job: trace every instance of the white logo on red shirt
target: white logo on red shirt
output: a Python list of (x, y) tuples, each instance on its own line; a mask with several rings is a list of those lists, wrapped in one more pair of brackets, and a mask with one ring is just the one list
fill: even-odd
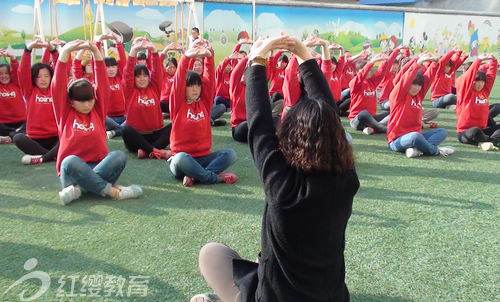
[(168, 82), (173, 83), (174, 82), (174, 78), (172, 78), (174, 77), (170, 78), (169, 77)]
[(445, 78), (450, 79), (452, 78), (452, 74), (446, 74), (445, 72), (444, 76)]
[(338, 77), (332, 77), (331, 76), (330, 81), (338, 81)]
[(486, 104), (488, 103), (488, 99), (484, 99), (482, 98), (476, 97), (475, 102), (475, 104), (482, 104), (480, 105)]
[(73, 124), (73, 129), (81, 130), (86, 132), (90, 131), (94, 131), (95, 129), (93, 122), (90, 122), (90, 126), (89, 124), (88, 127), (86, 123), (78, 123), (77, 119), (75, 117)]
[(53, 101), (52, 97), (48, 96), (40, 96), (36, 95), (35, 102), (40, 103), (52, 103)]
[(110, 84), (110, 89), (114, 91), (116, 90), (120, 90), (120, 85), (118, 82), (117, 84), (111, 85)]
[(230, 83), (229, 81), (225, 80), (224, 79), (224, 84), (227, 85), (231, 84)]
[(364, 94), (364, 96), (374, 96), (376, 92), (374, 91), (366, 91), (365, 89)]
[(10, 91), (12, 92), (0, 92), (0, 97), (4, 97), (6, 98), (10, 97), (15, 98), (16, 96), (16, 92), (14, 91)]
[(153, 98), (149, 99), (148, 100), (146, 96), (144, 99), (139, 96), (138, 97), (138, 103), (141, 104), (148, 106), (155, 105), (155, 99)]
[(193, 114), (190, 109), (188, 109), (186, 118), (196, 121), (203, 120), (205, 120), (205, 116), (203, 111), (199, 112), (200, 113)]
[(278, 76), (279, 78), (283, 78), (284, 79), (285, 78), (285, 74), (283, 73), (279, 73)]
[(420, 108), (422, 108), (422, 104), (421, 100), (416, 99), (418, 100), (416, 100), (412, 98), (411, 105), (412, 106), (418, 108), (422, 109)]
[(350, 75), (354, 75), (354, 71), (348, 70), (347, 69), (346, 74)]

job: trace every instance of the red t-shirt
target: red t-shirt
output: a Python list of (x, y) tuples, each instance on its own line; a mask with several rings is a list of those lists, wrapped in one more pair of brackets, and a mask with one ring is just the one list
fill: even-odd
[(25, 51), (23, 54), (18, 74), (19, 84), (22, 93), (27, 103), (27, 120), (26, 129), (28, 137), (37, 139), (53, 137), (57, 136), (57, 128), (53, 110), (52, 107), (52, 97), (50, 89), (41, 89), (32, 84), (31, 75), (31, 52)]
[(169, 74), (165, 72), (163, 78), (163, 80), (161, 92), (161, 98), (160, 96), (161, 102), (163, 102), (168, 103), (170, 94), (173, 84), (175, 77), (175, 72), (173, 75), (169, 75)]
[(24, 122), (26, 119), (26, 105), (23, 98), (20, 88), (18, 84), (18, 76), (17, 74), (19, 65), (17, 60), (12, 60), (10, 66), (10, 75), (11, 79), (10, 83), (6, 84), (0, 84), (0, 123), (6, 124)]
[(457, 106), (456, 110), (457, 118), (457, 133), (461, 133), (472, 127), (478, 127), (482, 129), (486, 128), (488, 122), (489, 110), (489, 96), (496, 78), (498, 67), (498, 62), (495, 60), (490, 60), (486, 74), (486, 81), (482, 91), (477, 91), (473, 89), (474, 82), (477, 72), (480, 68), (481, 63), (481, 59), (476, 59), (467, 71), (459, 77), (457, 79)]
[(345, 61), (344, 56), (340, 56), (337, 63), (336, 68), (333, 72), (333, 64), (331, 60), (326, 60), (328, 61), (322, 60), (321, 63), (321, 68), (329, 85), (331, 91), (334, 99), (336, 102), (340, 101), (342, 89), (341, 84), (341, 79), (344, 71)]
[(300, 84), (298, 78), (299, 65), (297, 60), (294, 54), (290, 55), (289, 63), (285, 70), (285, 80), (283, 84), (283, 91), (284, 101), (283, 105), (284, 109), (282, 112), (281, 119), (283, 120), (286, 114), (288, 108), (292, 107), (296, 104), (299, 99), (301, 95), (301, 91)]
[(231, 74), (230, 81), (230, 91), (231, 109), (232, 107), (231, 116), (231, 125), (233, 128), (237, 126), (246, 120), (245, 92), (246, 85), (242, 82), (242, 78), (244, 74), (248, 60), (248, 56), (239, 61), (234, 69)]
[(160, 98), (162, 78), (161, 63), (159, 59), (158, 53), (152, 53), (152, 69), (150, 75), (150, 84), (145, 88), (140, 89), (135, 86), (134, 68), (136, 64), (136, 58), (129, 56), (124, 70), (124, 78), (123, 83), (126, 102), (126, 111), (127, 115), (126, 124), (129, 125), (139, 132), (150, 132), (163, 128), (163, 119), (160, 104)]
[(356, 73), (355, 67), (355, 63), (352, 59), (348, 58), (350, 59), (345, 60), (345, 63), (341, 77), (341, 90), (343, 90), (349, 88), (349, 84), (350, 82), (354, 77)]
[(84, 114), (74, 110), (71, 106), (67, 97), (67, 86), (69, 81), (69, 77), (67, 71), (67, 64), (58, 60), (51, 87), (51, 91), (54, 99), (53, 106), (53, 110), (57, 120), (59, 139), (59, 146), (56, 164), (57, 173), (60, 175), (60, 166), (63, 159), (70, 155), (75, 155), (81, 158), (85, 162), (100, 162), (109, 152), (106, 141), (105, 119), (106, 113), (106, 106), (105, 101), (109, 99), (109, 86), (106, 68), (104, 61), (95, 61), (95, 106), (89, 114)]
[(204, 58), (204, 69), (202, 79), (202, 85), (201, 94), (199, 100), (194, 101), (189, 104), (185, 97), (186, 83), (186, 77), (189, 66), (190, 59), (183, 55), (179, 63), (171, 93), (170, 100), (170, 117), (172, 121), (172, 130), (170, 140), (170, 147), (173, 155), (180, 152), (185, 152), (194, 157), (199, 157), (209, 154), (212, 144), (212, 138), (210, 122), (210, 114), (212, 107), (215, 94), (215, 78), (214, 61), (213, 56), (209, 58)]
[(424, 75), (424, 84), (418, 94), (412, 97), (408, 92), (417, 74), (421, 68), (415, 61), (411, 65), (402, 76), (400, 81), (396, 84), (389, 97), (390, 107), (391, 108), (387, 130), (387, 141), (390, 143), (399, 137), (412, 132), (421, 132), (422, 124), (422, 103), (429, 88), (436, 69), (429, 68)]
[(277, 51), (276, 53), (268, 58), (267, 76), (268, 80), (271, 80), (271, 84), (269, 94), (271, 97), (275, 93), (283, 94), (283, 86), (285, 75), (285, 69), (279, 68), (276, 66), (279, 58), (282, 55), (283, 51)]
[(125, 98), (123, 88), (123, 73), (127, 58), (125, 52), (124, 47), (122, 43), (117, 43), (116, 46), (118, 53), (118, 58), (117, 63), (118, 71), (115, 77), (111, 78), (108, 77), (110, 91), (109, 95), (110, 99), (106, 102), (108, 105), (107, 111), (107, 115), (112, 117), (117, 116), (121, 116), (125, 115)]

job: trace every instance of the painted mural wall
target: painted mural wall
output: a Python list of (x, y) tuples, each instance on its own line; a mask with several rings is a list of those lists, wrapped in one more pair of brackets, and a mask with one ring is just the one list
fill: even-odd
[[(304, 38), (313, 33), (332, 42), (338, 43), (354, 53), (361, 51), (366, 44), (376, 52), (390, 49), (403, 42), (410, 45), (415, 51), (426, 50), (441, 54), (451, 47), (457, 45), (474, 55), (484, 52), (499, 52), (500, 44), (500, 18), (493, 18), (470, 16), (420, 14), (396, 12), (364, 11), (299, 7), (269, 6), (258, 5), (256, 9), (256, 36), (270, 36), (284, 33)], [(252, 36), (252, 5), (203, 2), (195, 4), (199, 26), (205, 37), (212, 42), (216, 55), (216, 62), (229, 55), (236, 44), (239, 36), (247, 33)], [(175, 7), (145, 6), (136, 6), (122, 7), (104, 5), (106, 22), (123, 21), (133, 28), (135, 35), (148, 35), (160, 48), (173, 40), (173, 35), (169, 38), (159, 28), (159, 24), (164, 21), (175, 21)], [(0, 48), (9, 48), (19, 56), (22, 52), (25, 41), (33, 39), (33, 0), (1, 0), (0, 7), (5, 12), (0, 20)], [(61, 40), (83, 39), (83, 13), (81, 5), (65, 5), (57, 4), (59, 35)], [(45, 36), (51, 36), (51, 21), (48, 0), (42, 4)], [(187, 31), (187, 6), (184, 8), (184, 27)], [(55, 21), (52, 17), (52, 36), (55, 36)], [(179, 37), (181, 20), (179, 7), (178, 11)], [(242, 49), (248, 51), (248, 45)]]
[(425, 14), (406, 13), (405, 17), (404, 36), (404, 42), (417, 51), (424, 50), (434, 52), (438, 54), (443, 54), (451, 47), (458, 46), (463, 50), (468, 52), (473, 56), (483, 53), (496, 53), (500, 55), (500, 18), (458, 15), (447, 15)]

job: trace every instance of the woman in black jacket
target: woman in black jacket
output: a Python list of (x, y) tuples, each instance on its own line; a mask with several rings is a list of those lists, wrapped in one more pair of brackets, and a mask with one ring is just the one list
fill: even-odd
[[(203, 247), (199, 257), (201, 273), (223, 302), (243, 301), (304, 302), (349, 301), (349, 293), (345, 283), (345, 272), (344, 255), (346, 226), (352, 211), (353, 198), (359, 187), (359, 182), (355, 171), (352, 150), (345, 137), (345, 133), (338, 116), (336, 106), (326, 80), (310, 52), (297, 38), (283, 36), (275, 38), (258, 40), (252, 48), (246, 73), (246, 106), (249, 131), (248, 140), (252, 155), (262, 182), (266, 198), (262, 228), (261, 252), (257, 263), (244, 260), (233, 250), (223, 244), (209, 243)], [(299, 68), (305, 90), (297, 104), (289, 110), (276, 135), (269, 106), (266, 76), (265, 57), (270, 50), (286, 48), (297, 56)], [(197, 295), (191, 301), (217, 301), (214, 296)]]

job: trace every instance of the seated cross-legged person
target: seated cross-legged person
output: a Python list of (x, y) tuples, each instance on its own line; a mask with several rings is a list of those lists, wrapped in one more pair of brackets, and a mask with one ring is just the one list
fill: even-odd
[(434, 129), (422, 134), (422, 102), (429, 88), (432, 77), (433, 69), (428, 68), (426, 72), (423, 76), (419, 71), (423, 63), (435, 59), (427, 54), (420, 56), (417, 62), (413, 62), (411, 67), (406, 71), (389, 96), (390, 104), (390, 113), (388, 127), (387, 139), (390, 150), (398, 152), (405, 152), (407, 157), (411, 158), (423, 155), (441, 155), (446, 156), (455, 152), (453, 147), (438, 147), (438, 145), (444, 141), (447, 136), (447, 131), (443, 128)]
[[(168, 146), (170, 138), (171, 124), (163, 127), (163, 118), (160, 103), (160, 97), (162, 81), (162, 66), (156, 49), (153, 43), (147, 40), (138, 40), (131, 48), (124, 71), (124, 88), (126, 103), (127, 116), (126, 125), (123, 129), (122, 136), (126, 147), (131, 153), (136, 153), (139, 159), (147, 158), (168, 159), (170, 156), (170, 151), (163, 149)], [(152, 49), (152, 62), (151, 75), (146, 65), (136, 65), (136, 53), (142, 49)]]
[[(208, 41), (199, 39), (191, 49), (187, 50), (180, 60), (171, 93), (170, 102), (170, 111), (172, 123), (171, 148), (173, 155), (170, 160), (170, 169), (175, 178), (182, 179), (185, 186), (192, 186), (195, 181), (205, 184), (211, 184), (224, 182), (228, 184), (234, 183), (237, 179), (236, 175), (229, 173), (221, 173), (236, 161), (236, 153), (231, 149), (225, 149), (211, 153), (212, 139), (210, 120), (210, 113), (212, 108), (215, 91), (215, 77), (213, 52)], [(192, 71), (188, 71), (190, 59), (196, 57), (203, 58), (204, 64), (203, 77)]]
[[(457, 98), (458, 98), (456, 111), (457, 117), (457, 127), (458, 139), (461, 143), (468, 144), (477, 145), (482, 149), (486, 151), (493, 150), (500, 146), (500, 125), (493, 123), (488, 124), (489, 116), (489, 101), (488, 99), (495, 81), (498, 69), (498, 63), (493, 55), (483, 54), (477, 58), (468, 70), (457, 79)], [(486, 72), (480, 69), (481, 61), (490, 60)]]

